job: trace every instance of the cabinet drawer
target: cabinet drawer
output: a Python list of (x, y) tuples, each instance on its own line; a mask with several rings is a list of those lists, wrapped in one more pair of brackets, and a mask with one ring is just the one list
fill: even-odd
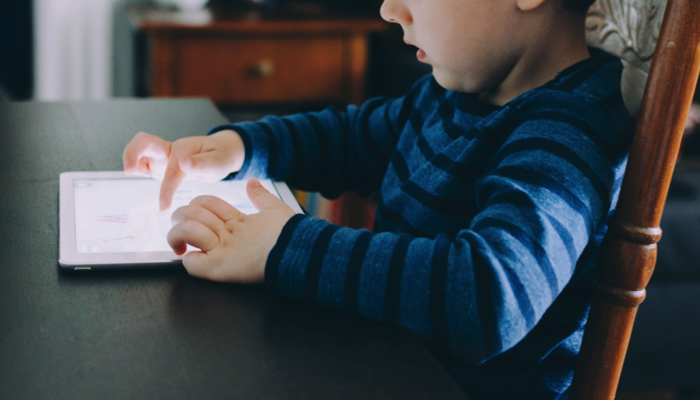
[(310, 101), (339, 101), (346, 95), (344, 61), (344, 52), (346, 41), (343, 37), (310, 37), (285, 38), (253, 37), (199, 37), (178, 39), (172, 63), (174, 96), (207, 96), (217, 103), (240, 104)]

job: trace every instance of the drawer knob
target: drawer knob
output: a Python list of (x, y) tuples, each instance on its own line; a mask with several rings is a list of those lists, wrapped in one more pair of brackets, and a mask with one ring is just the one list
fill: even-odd
[(275, 69), (274, 64), (271, 60), (265, 59), (260, 61), (256, 64), (254, 69), (257, 75), (264, 78), (271, 76), (274, 72)]

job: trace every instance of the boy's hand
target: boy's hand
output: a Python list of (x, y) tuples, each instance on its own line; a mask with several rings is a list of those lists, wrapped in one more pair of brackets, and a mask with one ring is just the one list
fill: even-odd
[(183, 259), (183, 263), (189, 274), (197, 277), (224, 282), (254, 283), (264, 281), (264, 270), (268, 256), (275, 244), (285, 224), (295, 213), (289, 206), (265, 189), (257, 179), (250, 179), (246, 187), (249, 198), (260, 213), (249, 215), (244, 214), (221, 199), (211, 196), (198, 196), (187, 206), (178, 208), (172, 215), (173, 227), (167, 237), (170, 245), (178, 256), (185, 253), (189, 244), (202, 250), (189, 252)]
[(160, 191), (159, 202), (161, 211), (168, 209), (171, 205), (173, 197), (177, 189), (186, 176), (209, 182), (221, 180), (233, 172), (240, 170), (244, 161), (245, 153), (243, 142), (239, 135), (231, 130), (224, 130), (209, 136), (190, 137), (181, 139), (174, 142), (168, 142), (158, 137), (142, 132), (135, 135), (125, 148), (123, 156), (124, 170), (127, 175), (134, 175), (150, 177), (162, 180)]

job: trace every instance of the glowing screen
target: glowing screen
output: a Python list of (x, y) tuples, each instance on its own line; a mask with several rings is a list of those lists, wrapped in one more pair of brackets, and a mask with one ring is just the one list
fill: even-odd
[[(138, 252), (171, 251), (166, 238), (171, 226), (171, 215), (177, 208), (189, 204), (191, 200), (200, 195), (212, 195), (223, 199), (246, 214), (256, 213), (257, 209), (250, 202), (245, 189), (246, 181), (223, 181), (212, 183), (205, 183), (194, 180), (185, 180), (175, 194), (171, 208), (163, 212), (159, 211), (159, 197), (160, 181), (149, 179), (74, 179), (74, 196), (76, 227), (76, 252), (81, 253), (110, 252)], [(265, 188), (280, 197), (270, 180), (260, 180)]]

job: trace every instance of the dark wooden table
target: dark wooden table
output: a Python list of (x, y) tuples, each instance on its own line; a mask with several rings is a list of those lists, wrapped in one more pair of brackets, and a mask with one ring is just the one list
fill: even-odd
[(464, 399), (465, 395), (412, 334), (349, 315), (272, 296), (263, 287), (219, 284), (192, 278), (182, 270), (95, 272), (65, 273), (58, 269), (58, 175), (62, 171), (117, 170), (122, 167), (121, 155), (125, 144), (140, 129), (169, 139), (206, 133), (208, 129), (226, 121), (209, 100), (117, 100), (92, 103), (0, 103), (0, 358), (0, 399), (291, 399)]

